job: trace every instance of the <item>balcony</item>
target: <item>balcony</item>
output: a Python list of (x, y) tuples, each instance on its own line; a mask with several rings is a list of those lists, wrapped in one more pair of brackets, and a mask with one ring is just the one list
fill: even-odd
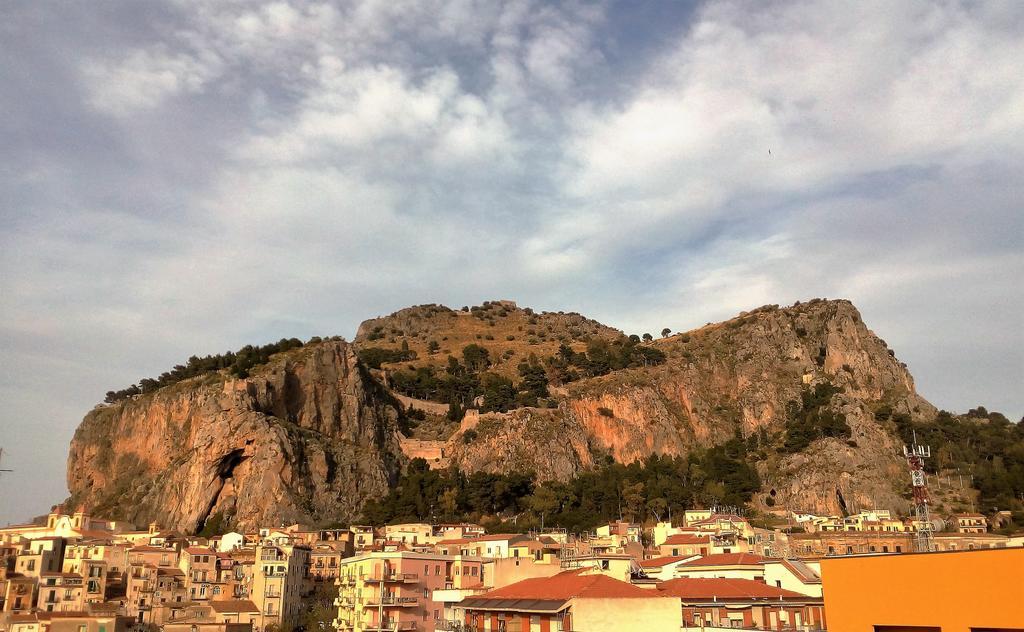
[(367, 632), (389, 632), (412, 631), (417, 630), (417, 622), (409, 620), (405, 621), (399, 620), (387, 620), (377, 623), (366, 623), (362, 628)]
[(393, 571), (386, 571), (371, 574), (363, 577), (364, 581), (369, 582), (389, 582), (416, 583), (418, 580), (418, 575), (413, 573), (401, 573)]
[(371, 596), (367, 597), (364, 603), (364, 607), (371, 608), (383, 606), (386, 607), (414, 607), (419, 603), (419, 599), (415, 597), (404, 597), (392, 595), (384, 595), (383, 597), (377, 596)]

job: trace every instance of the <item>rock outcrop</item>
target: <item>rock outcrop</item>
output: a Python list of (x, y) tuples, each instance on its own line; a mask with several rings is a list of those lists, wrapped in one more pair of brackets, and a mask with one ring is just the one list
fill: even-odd
[[(934, 417), (935, 409), (915, 392), (912, 377), (880, 338), (868, 330), (851, 302), (818, 300), (788, 308), (768, 306), (721, 323), (653, 342), (668, 356), (664, 365), (623, 370), (569, 384), (557, 390), (558, 412), (534, 410), (533, 415), (545, 423), (524, 424), (525, 411), (490, 416), (490, 432), (480, 434), (469, 449), (451, 448), (452, 461), (465, 469), (532, 469), (542, 478), (567, 478), (608, 455), (620, 462), (632, 462), (652, 454), (685, 455), (691, 450), (710, 447), (736, 437), (764, 437), (772, 444), (759, 451), (758, 468), (774, 502), (797, 509), (834, 513), (871, 506), (904, 509), (902, 463), (892, 428), (876, 421), (872, 411), (883, 404), (918, 419)], [(845, 415), (852, 431), (849, 440), (821, 439), (794, 455), (775, 450), (785, 429), (787, 404), (800, 402), (802, 391), (826, 381), (843, 389), (830, 406)]]
[(99, 513), (143, 524), (155, 519), (164, 526), (189, 532), (201, 529), (215, 515), (240, 528), (295, 522), (325, 522), (355, 518), (365, 499), (385, 493), (404, 461), (397, 440), (397, 410), (388, 394), (364, 372), (349, 343), (330, 340), (284, 354), (245, 379), (225, 379), (219, 374), (196, 378), (113, 405), (97, 407), (85, 417), (72, 442), (68, 462), (68, 483), (74, 503), (85, 503)]
[[(576, 314), (535, 313), (505, 301), (461, 313), (438, 306), (412, 308), (364, 323), (353, 346), (335, 339), (281, 354), (247, 378), (235, 380), (215, 372), (90, 412), (70, 445), (68, 480), (73, 502), (87, 502), (97, 513), (144, 523), (153, 520), (184, 531), (199, 530), (216, 515), (241, 528), (295, 521), (324, 522), (356, 519), (364, 500), (383, 494), (410, 457), (427, 455), (433, 467), (455, 465), (466, 471), (535, 471), (540, 479), (567, 479), (610, 458), (627, 463), (655, 454), (680, 456), (739, 437), (745, 439), (765, 485), (753, 503), (835, 514), (873, 505), (902, 510), (902, 464), (889, 415), (900, 413), (920, 420), (934, 417), (936, 410), (915, 392), (912, 377), (885, 343), (865, 326), (853, 304), (843, 300), (816, 300), (786, 308), (765, 306), (728, 321), (646, 343), (665, 353), (665, 362), (552, 386), (548, 406), (479, 415), (461, 426), (445, 421), (446, 406), (419, 404), (436, 433), (400, 441), (398, 428), (403, 405), (385, 388), (388, 367), (371, 373), (358, 362), (354, 348), (381, 347), (415, 352), (400, 366), (434, 364), (441, 372), (448, 356), (470, 343), (489, 347), (493, 371), (516, 377), (516, 364), (532, 354), (542, 363), (565, 343), (580, 351), (595, 337), (614, 339), (622, 333)], [(852, 431), (848, 438), (819, 438), (795, 454), (781, 448), (789, 408), (800, 403), (802, 393), (824, 382), (838, 388), (826, 405), (844, 416)]]

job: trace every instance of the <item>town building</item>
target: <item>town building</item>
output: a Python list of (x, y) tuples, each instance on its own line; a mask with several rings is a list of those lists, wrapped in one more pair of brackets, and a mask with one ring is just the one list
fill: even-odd
[(640, 560), (639, 563), (643, 573), (646, 577), (660, 581), (664, 581), (672, 579), (676, 577), (676, 570), (680, 565), (693, 560), (698, 559), (698, 555), (686, 555), (682, 556), (664, 556), (655, 558)]
[(704, 556), (712, 553), (711, 534), (677, 533), (668, 536), (658, 547), (661, 557), (684, 557), (698, 555)]
[(825, 615), (822, 597), (813, 597), (748, 579), (718, 578), (680, 578), (658, 584), (657, 590), (664, 594), (679, 598), (681, 605), (682, 630), (703, 630), (709, 628), (739, 628), (759, 630), (773, 630), (792, 629), (808, 631), (825, 629)]
[(826, 615), (830, 630), (838, 632), (894, 632), (908, 630), (919, 632), (977, 632), (981, 630), (1024, 630), (1024, 548), (1002, 548), (951, 552), (839, 557), (823, 559), (821, 565)]
[(755, 554), (745, 553), (724, 553), (701, 557), (684, 562), (675, 568), (676, 577), (701, 578), (722, 578), (743, 579), (764, 582), (764, 564), (765, 558)]
[(380, 630), (417, 630), (431, 632), (442, 618), (445, 602), (435, 600), (435, 590), (472, 588), (481, 585), (485, 581), (482, 560), (477, 558), (405, 551), (375, 551), (360, 554), (343, 560), (338, 579), (339, 593), (335, 602), (339, 611), (334, 625), (339, 632), (364, 632)]
[(308, 569), (310, 557), (310, 548), (300, 545), (260, 544), (255, 550), (251, 589), (249, 597), (257, 606), (260, 612), (256, 625), (257, 630), (264, 630), (271, 625), (287, 627), (294, 627), (301, 612), (301, 599), (304, 582)]
[(456, 610), (458, 618), (451, 622), (477, 630), (515, 632), (584, 630), (588, 632), (648, 632), (654, 630), (679, 630), (681, 606), (679, 599), (617, 580), (600, 573), (589, 573), (584, 568), (544, 578), (527, 579), (508, 586), (465, 599)]
[(965, 513), (954, 516), (956, 528), (958, 533), (965, 533), (976, 534), (987, 533), (988, 529), (988, 520), (984, 515), (976, 513)]
[(779, 558), (767, 558), (762, 561), (763, 572), (763, 580), (767, 585), (814, 597), (822, 597), (822, 584), (820, 576), (820, 565), (817, 561)]

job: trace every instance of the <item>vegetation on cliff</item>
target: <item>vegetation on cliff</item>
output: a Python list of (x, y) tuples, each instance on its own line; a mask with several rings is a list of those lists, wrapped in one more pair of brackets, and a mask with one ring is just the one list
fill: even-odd
[(501, 527), (525, 530), (542, 524), (576, 531), (589, 530), (605, 521), (623, 518), (640, 521), (653, 517), (660, 518), (693, 507), (721, 503), (742, 507), (761, 486), (757, 472), (745, 461), (746, 447), (742, 440), (735, 439), (709, 450), (694, 452), (685, 457), (663, 457), (653, 454), (643, 461), (624, 465), (608, 459), (597, 470), (584, 472), (568, 482), (550, 481), (538, 483), (533, 473), (514, 472), (503, 474), (477, 472), (468, 475), (455, 468), (444, 470), (430, 470), (423, 459), (415, 459), (390, 493), (379, 501), (369, 500), (363, 508), (363, 519), (373, 524), (407, 521), (436, 520), (443, 521), (497, 519), (515, 522)]
[[(247, 345), (235, 352), (228, 351), (222, 354), (203, 356), (191, 356), (184, 365), (178, 365), (154, 378), (143, 378), (138, 383), (121, 390), (106, 392), (104, 402), (114, 403), (132, 396), (151, 392), (193, 377), (226, 369), (232, 375), (240, 378), (248, 376), (251, 369), (267, 363), (272, 355), (301, 347), (305, 344), (296, 338), (282, 339), (277, 342), (259, 346)], [(318, 342), (320, 338), (314, 338), (309, 342)]]
[(893, 414), (890, 409), (884, 407), (876, 412), (876, 418), (883, 421), (891, 420), (900, 438), (907, 444), (915, 442), (931, 447), (933, 457), (926, 462), (926, 469), (932, 473), (957, 469), (964, 475), (971, 477), (972, 486), (979, 491), (978, 506), (982, 512), (1011, 511), (1014, 524), (1008, 528), (1024, 528), (1024, 419), (1015, 424), (999, 412), (990, 412), (983, 407), (970, 410), (966, 415), (958, 416), (946, 411), (940, 411), (933, 422), (915, 422), (906, 414)]
[(829, 382), (822, 382), (812, 388), (805, 388), (801, 394), (801, 402), (792, 401), (787, 404), (786, 432), (783, 447), (784, 451), (792, 453), (801, 451), (816, 439), (828, 437), (847, 438), (851, 436), (851, 429), (844, 415), (831, 409), (830, 405), (833, 396), (842, 392), (841, 388), (835, 386)]
[[(638, 336), (628, 338), (624, 336), (610, 341), (603, 338), (590, 340), (585, 351), (576, 351), (566, 344), (561, 344), (557, 354), (543, 359), (532, 353), (516, 366), (519, 382), (488, 369), (492, 366), (491, 354), (486, 347), (474, 343), (462, 348), (462, 362), (449, 355), (443, 374), (434, 365), (412, 366), (392, 371), (388, 376), (392, 387), (398, 392), (411, 397), (456, 405), (461, 408), (476, 406), (483, 412), (504, 412), (517, 407), (541, 405), (549, 396), (549, 384), (558, 385), (588, 377), (605, 375), (616, 370), (662, 364), (666, 357), (661, 350), (641, 344)], [(375, 348), (362, 349), (360, 358), (369, 361), (373, 367), (380, 368), (383, 362), (399, 362), (414, 358), (406, 347), (405, 351)]]

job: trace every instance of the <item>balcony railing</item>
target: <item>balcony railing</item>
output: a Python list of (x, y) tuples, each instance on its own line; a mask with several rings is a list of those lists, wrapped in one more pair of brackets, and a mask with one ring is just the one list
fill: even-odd
[(368, 632), (393, 632), (412, 631), (417, 630), (417, 622), (409, 620), (386, 620), (378, 623), (367, 623), (362, 628)]
[(417, 597), (405, 597), (390, 595), (386, 595), (382, 597), (376, 596), (369, 596), (364, 603), (364, 607), (376, 607), (380, 606), (391, 607), (413, 607), (417, 605), (419, 601)]
[(418, 581), (418, 575), (413, 573), (401, 573), (394, 571), (382, 571), (363, 576), (364, 581), (375, 582), (398, 582), (413, 583)]

